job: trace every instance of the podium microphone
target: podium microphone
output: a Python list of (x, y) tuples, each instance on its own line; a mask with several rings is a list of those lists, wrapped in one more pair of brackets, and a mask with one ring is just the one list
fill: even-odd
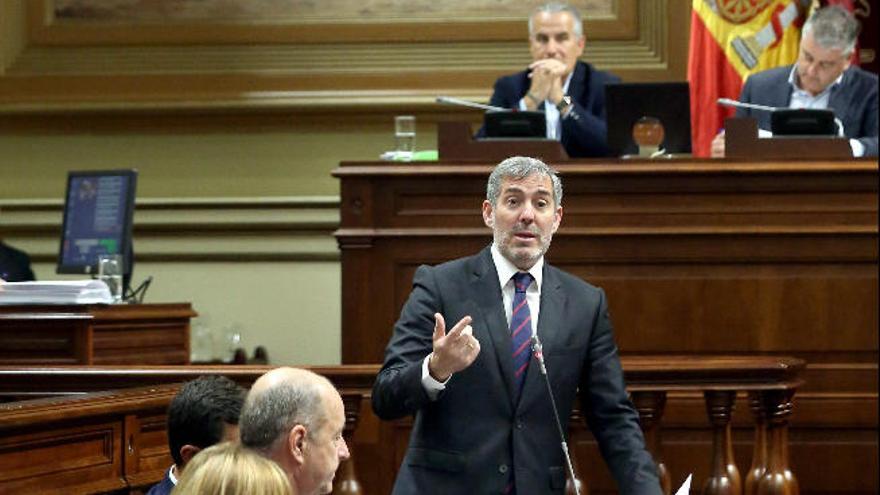
[(548, 375), (542, 350), (543, 347), (536, 333), (531, 336), (531, 343), (532, 351), (539, 365), (540, 371), (544, 378), (558, 431), (561, 442), (561, 446), (567, 465), (569, 475), (576, 495), (580, 495), (579, 484), (575, 474), (564, 431), (560, 421), (558, 412)]
[(483, 104), (461, 99), (443, 96), (438, 96), (435, 101), (439, 103), (478, 109), (486, 111), (508, 111), (508, 109), (490, 105)]

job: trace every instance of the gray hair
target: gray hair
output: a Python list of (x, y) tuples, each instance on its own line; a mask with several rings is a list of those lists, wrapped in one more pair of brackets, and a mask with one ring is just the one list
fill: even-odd
[(812, 33), (814, 39), (819, 46), (825, 49), (841, 49), (844, 56), (849, 57), (854, 50), (860, 28), (859, 22), (855, 18), (848, 10), (838, 5), (818, 9), (806, 22), (802, 31), (802, 36)]
[(583, 38), (583, 25), (581, 15), (575, 7), (559, 2), (549, 2), (535, 8), (529, 17), (528, 22), (529, 33), (531, 37), (534, 33), (534, 18), (536, 14), (543, 13), (553, 14), (555, 13), (566, 12), (570, 14), (573, 20), (573, 33), (577, 39)]
[(515, 156), (506, 159), (497, 165), (488, 179), (486, 199), (494, 206), (500, 196), (502, 183), (505, 178), (522, 179), (534, 174), (549, 177), (552, 183), (555, 206), (561, 206), (563, 193), (561, 181), (555, 170), (538, 159), (520, 156)]
[(328, 386), (333, 387), (326, 378), (318, 376), (318, 380), (301, 380), (293, 381), (287, 380), (259, 392), (248, 394), (239, 420), (240, 440), (242, 444), (267, 455), (277, 441), (284, 438), (297, 425), (302, 425), (311, 431), (318, 428), (325, 420), (322, 402), (323, 398), (322, 391)]

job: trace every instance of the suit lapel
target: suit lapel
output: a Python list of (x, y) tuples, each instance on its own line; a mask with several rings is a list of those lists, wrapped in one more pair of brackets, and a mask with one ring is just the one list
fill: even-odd
[[(567, 94), (571, 96), (575, 102), (588, 106), (588, 102), (584, 101), (584, 94), (586, 90), (588, 74), (587, 65), (581, 62), (577, 62), (569, 84)], [(570, 139), (568, 134), (561, 132), (561, 126), (560, 131), (561, 141), (564, 147), (568, 147)], [(564, 125), (564, 119), (561, 119), (559, 126)]]
[(473, 324), (475, 335), (484, 347), (480, 350), (488, 357), (494, 355), (511, 405), (514, 403), (515, 392), (513, 388), (513, 365), (511, 353), (511, 340), (503, 306), (503, 299), (498, 280), (498, 276), (492, 260), (490, 249), (486, 247), (477, 258), (473, 272), (471, 283), (473, 297), (476, 307), (482, 317), (483, 325), (478, 322), (476, 318)]
[(587, 75), (587, 67), (585, 63), (577, 62), (571, 80), (569, 83), (568, 94), (578, 101), (582, 101), (583, 95), (585, 91)]
[[(565, 296), (559, 280), (545, 262), (543, 272), (543, 286), (541, 291), (539, 319), (537, 333), (545, 351), (557, 348), (562, 340), (560, 321), (565, 305)], [(546, 396), (546, 390), (538, 364), (534, 358), (529, 366), (528, 373), (523, 387), (522, 396), (516, 409), (528, 408), (533, 401)]]
[[(776, 107), (785, 108), (789, 106), (793, 89), (791, 84), (788, 83), (788, 72), (785, 77), (780, 83), (766, 89), (766, 93), (770, 99), (766, 105)], [(752, 114), (758, 121), (759, 128), (767, 130), (771, 130), (771, 121), (770, 112), (760, 111)], [(765, 88), (761, 88), (762, 92)]]
[(847, 85), (852, 83), (852, 77), (847, 69), (844, 73), (843, 79), (838, 87), (832, 89), (829, 99), (828, 108), (834, 111), (836, 117), (839, 118), (844, 127), (844, 131), (848, 129), (851, 120), (846, 112), (851, 108), (851, 99), (855, 96), (852, 91), (847, 88)]
[(786, 77), (785, 81), (781, 84), (776, 85), (774, 88), (771, 88), (774, 100), (771, 104), (771, 106), (787, 108), (790, 102), (793, 89), (791, 84), (789, 84)]

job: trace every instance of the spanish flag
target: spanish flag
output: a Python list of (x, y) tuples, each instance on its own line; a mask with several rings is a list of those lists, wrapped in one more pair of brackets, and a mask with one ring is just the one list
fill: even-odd
[(688, 67), (688, 79), (690, 84), (692, 141), (693, 155), (701, 157), (709, 157), (711, 141), (722, 127), (724, 118), (732, 116), (734, 110), (718, 106), (716, 100), (721, 97), (738, 99), (742, 85), (749, 74), (794, 62), (798, 55), (800, 32), (810, 0), (693, 0)]

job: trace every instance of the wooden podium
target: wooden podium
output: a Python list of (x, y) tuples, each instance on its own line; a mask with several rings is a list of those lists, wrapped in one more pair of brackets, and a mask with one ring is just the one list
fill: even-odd
[(129, 364), (189, 364), (190, 348), (190, 319), (197, 315), (189, 303), (176, 304), (102, 305), (30, 305), (0, 306), (0, 362), (10, 365), (63, 364)]
[(848, 138), (819, 136), (776, 136), (769, 138), (758, 138), (758, 132), (757, 121), (752, 118), (727, 118), (725, 122), (725, 154), (727, 158), (743, 159), (758, 158), (763, 159), (796, 158), (803, 158), (812, 160), (821, 159), (843, 159), (852, 157), (852, 151)]
[(460, 122), (438, 122), (438, 152), (440, 160), (449, 161), (477, 161), (484, 162), (488, 161), (499, 162), (511, 156), (519, 155), (537, 157), (548, 162), (568, 161), (569, 157), (559, 141), (547, 139), (518, 139), (514, 138), (506, 139), (495, 138), (489, 139), (474, 139), (469, 124)]

